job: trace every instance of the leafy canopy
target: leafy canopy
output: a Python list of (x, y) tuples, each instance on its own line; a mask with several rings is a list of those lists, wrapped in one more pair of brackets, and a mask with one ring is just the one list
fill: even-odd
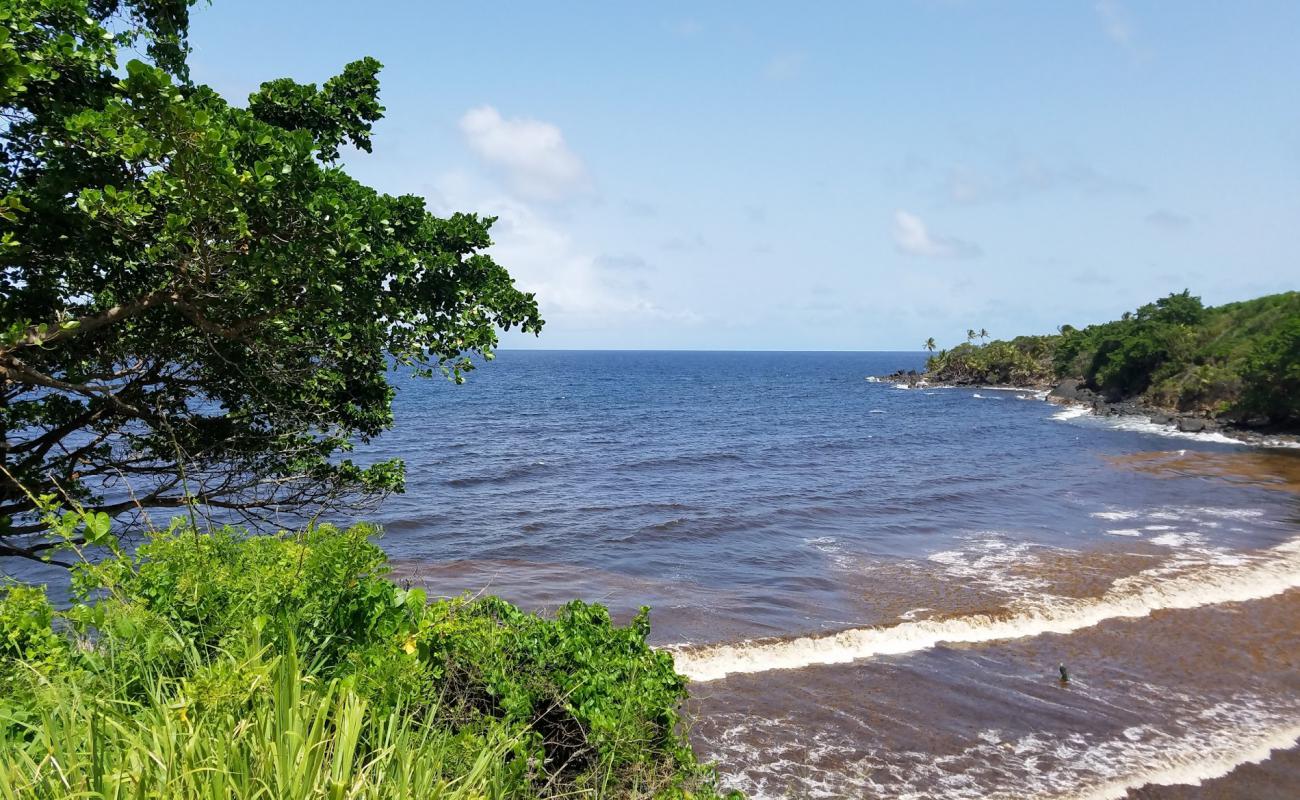
[[(189, 78), (185, 63), (189, 0), (0, 0), (0, 294), (0, 555), (40, 556), (52, 543), (38, 541), (37, 500), (50, 494), (73, 499), (95, 514), (200, 503), (256, 516), (376, 496), (404, 485), (400, 461), (360, 466), (339, 455), (390, 427), (393, 390), (385, 377), (391, 363), (461, 379), (475, 353), (490, 359), (499, 328), (538, 332), (542, 324), (534, 297), (515, 288), (508, 272), (485, 253), (492, 219), (469, 214), (431, 216), (420, 197), (384, 195), (350, 178), (337, 162), (344, 147), (370, 151), (372, 124), (381, 118), (376, 60), (356, 60), (320, 87), (284, 79), (267, 82), (239, 109)], [(124, 48), (144, 49), (149, 59), (118, 63)]]

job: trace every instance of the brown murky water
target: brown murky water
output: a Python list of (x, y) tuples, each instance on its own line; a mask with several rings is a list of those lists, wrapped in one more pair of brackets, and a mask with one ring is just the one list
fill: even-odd
[[(574, 597), (606, 603), (620, 620), (650, 604), (654, 644), (674, 651), (678, 669), (692, 678), (693, 743), (732, 785), (757, 797), (942, 798), (1300, 798), (1300, 687), (1296, 683), (1300, 578), (1300, 452), (1252, 448), (1222, 436), (1185, 434), (1129, 418), (1096, 418), (1025, 392), (899, 389), (862, 378), (921, 366), (922, 355), (891, 353), (594, 353), (509, 351), (455, 393), (401, 378), (395, 408), (400, 434), (358, 447), (357, 458), (406, 460), (408, 488), (366, 516), (383, 525), (398, 579), (422, 583), (434, 595), (489, 591), (533, 609), (550, 610)], [(1056, 679), (1062, 661), (1073, 678), (1064, 688)]]
[[(550, 610), (574, 597), (605, 603), (624, 620), (642, 604), (654, 607), (654, 641), (676, 653), (680, 670), (692, 678), (691, 739), (700, 755), (716, 761), (725, 782), (757, 797), (1044, 798), (1179, 800), (1300, 797), (1300, 525), (1300, 459), (1296, 454), (1244, 449), (1225, 451), (1175, 449), (1103, 455), (1102, 469), (1176, 486), (1181, 502), (1145, 502), (1142, 493), (1085, 511), (1098, 530), (1088, 535), (1026, 535), (1014, 529), (969, 530), (939, 546), (898, 552), (845, 549), (831, 536), (804, 540), (825, 554), (821, 573), (803, 574), (783, 585), (651, 575), (533, 558), (462, 560), (435, 564), (397, 560), (395, 576), (446, 593), (490, 591), (534, 609)], [(1070, 682), (1058, 680), (1060, 664), (1067, 666)]]

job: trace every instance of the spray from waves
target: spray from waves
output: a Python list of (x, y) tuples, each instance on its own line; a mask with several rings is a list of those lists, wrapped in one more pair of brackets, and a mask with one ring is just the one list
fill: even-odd
[(897, 655), (931, 648), (941, 643), (978, 643), (1030, 637), (1049, 633), (1066, 634), (1113, 619), (1142, 618), (1157, 610), (1188, 609), (1217, 604), (1263, 599), (1300, 586), (1300, 539), (1294, 539), (1241, 563), (1201, 566), (1171, 575), (1160, 567), (1117, 580), (1101, 597), (1085, 598), (1048, 597), (1025, 603), (1001, 616), (980, 614), (936, 620), (905, 622), (890, 626), (851, 629), (832, 634), (773, 641), (754, 641), (689, 649), (675, 648), (676, 670), (696, 682), (714, 681), (735, 673), (754, 673), (830, 664), (841, 664), (883, 655)]

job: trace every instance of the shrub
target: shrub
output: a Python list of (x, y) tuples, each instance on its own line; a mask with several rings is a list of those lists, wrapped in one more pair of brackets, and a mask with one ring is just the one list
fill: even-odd
[[(696, 761), (684, 738), (679, 710), (687, 691), (669, 656), (648, 647), (649, 619), (645, 609), (627, 626), (614, 625), (604, 607), (574, 601), (549, 619), (525, 612), (497, 598), (439, 600), (430, 604), (419, 588), (401, 589), (385, 578), (385, 554), (369, 540), (374, 528), (321, 526), (296, 535), (248, 536), (229, 528), (206, 534), (180, 528), (155, 535), (132, 555), (121, 553), (97, 565), (83, 564), (75, 570), (73, 607), (56, 613), (37, 589), (10, 588), (0, 604), (0, 659), (0, 674), (13, 674), (17, 700), (1, 720), (0, 759), (15, 760), (38, 738), (50, 736), (30, 722), (60, 708), (68, 721), (108, 713), (85, 698), (100, 698), (113, 707), (114, 726), (168, 747), (218, 748), (217, 739), (279, 717), (267, 708), (273, 667), (286, 658), (298, 664), (316, 724), (349, 703), (364, 720), (357, 758), (380, 759), (388, 725), (405, 726), (403, 736), (438, 737), (442, 761), (468, 771), (479, 756), (508, 739), (511, 792), (714, 793), (712, 773)], [(122, 741), (95, 751), (110, 759), (139, 759), (141, 745)], [(204, 723), (200, 730), (164, 724), (163, 708)], [(89, 741), (67, 739), (69, 752), (91, 752)], [(265, 755), (238, 751), (253, 762)], [(279, 746), (266, 731), (265, 747)]]

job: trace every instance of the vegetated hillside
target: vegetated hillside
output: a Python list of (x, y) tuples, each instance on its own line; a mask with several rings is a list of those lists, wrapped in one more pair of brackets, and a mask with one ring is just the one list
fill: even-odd
[(928, 379), (949, 383), (1042, 386), (1065, 379), (1075, 378), (1110, 402), (1133, 401), (1172, 411), (1196, 413), (1249, 427), (1300, 428), (1300, 292), (1290, 292), (1209, 308), (1186, 290), (1147, 304), (1115, 321), (1078, 329), (1063, 325), (1058, 334), (1023, 337), (977, 345), (968, 342), (931, 357), (927, 365)]

